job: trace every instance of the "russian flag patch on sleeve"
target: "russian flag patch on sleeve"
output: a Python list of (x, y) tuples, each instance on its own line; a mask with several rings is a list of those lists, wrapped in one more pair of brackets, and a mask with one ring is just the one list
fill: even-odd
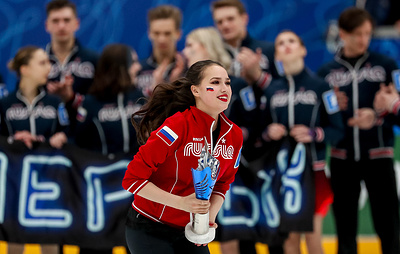
[(170, 146), (178, 139), (178, 135), (167, 126), (165, 126), (157, 132), (157, 136), (161, 138), (168, 146)]
[(87, 110), (81, 106), (77, 109), (77, 112), (76, 119), (81, 122), (84, 122), (86, 119), (87, 114)]

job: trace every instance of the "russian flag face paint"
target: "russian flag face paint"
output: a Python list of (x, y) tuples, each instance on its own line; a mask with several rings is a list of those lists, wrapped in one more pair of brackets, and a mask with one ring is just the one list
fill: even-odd
[(214, 88), (212, 87), (208, 87), (207, 86), (206, 91), (214, 91)]

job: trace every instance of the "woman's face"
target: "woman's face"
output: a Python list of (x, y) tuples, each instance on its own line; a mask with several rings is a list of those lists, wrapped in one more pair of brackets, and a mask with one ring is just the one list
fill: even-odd
[(33, 81), (33, 83), (37, 84), (38, 85), (42, 85), (47, 83), (47, 79), (51, 69), (51, 65), (48, 56), (44, 50), (41, 49), (37, 49), (39, 50), (34, 51), (31, 58), (28, 63), (29, 64), (21, 66), (21, 77), (23, 78), (27, 78)]
[(225, 69), (218, 65), (211, 65), (206, 68), (203, 73), (203, 78), (200, 84), (196, 86), (192, 84), (192, 92), (195, 97), (196, 103), (196, 107), (205, 112), (211, 116), (215, 118), (222, 112), (227, 109), (232, 96), (232, 92), (230, 84), (230, 79)]
[(135, 83), (136, 83), (137, 74), (141, 69), (142, 67), (138, 59), (137, 53), (133, 51), (132, 52), (132, 59), (133, 61), (128, 71), (132, 82)]
[(199, 42), (190, 38), (186, 38), (185, 48), (183, 49), (183, 53), (187, 60), (188, 67), (189, 67), (196, 62), (199, 61), (208, 59), (209, 57), (208, 53), (203, 45)]
[(278, 35), (275, 41), (275, 56), (276, 60), (281, 61), (284, 63), (289, 62), (303, 58), (306, 56), (306, 48), (302, 45), (298, 36), (292, 32), (283, 32)]

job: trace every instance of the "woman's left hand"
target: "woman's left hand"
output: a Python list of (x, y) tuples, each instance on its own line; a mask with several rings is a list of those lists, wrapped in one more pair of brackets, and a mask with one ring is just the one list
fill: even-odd
[(387, 86), (383, 84), (380, 85), (380, 89), (376, 94), (374, 100), (374, 108), (376, 112), (380, 113), (386, 110), (387, 111), (391, 113), (392, 113), (393, 106), (395, 102), (399, 101), (400, 97), (394, 85), (392, 84), (391, 84)]
[(313, 141), (313, 137), (311, 135), (310, 128), (304, 125), (295, 125), (290, 131), (290, 136), (292, 136), (297, 142), (308, 143), (312, 142)]
[(201, 200), (196, 198), (196, 193), (191, 193), (193, 194), (183, 197), (180, 198), (180, 202), (178, 206), (180, 210), (186, 211), (192, 213), (197, 213), (204, 214), (208, 212), (210, 207), (210, 202), (205, 200)]
[(218, 224), (214, 222), (209, 222), (209, 226), (212, 228), (216, 228), (214, 229), (218, 228)]
[(51, 146), (57, 149), (63, 148), (61, 147), (67, 142), (67, 138), (64, 132), (57, 132), (59, 133), (55, 133), (50, 139), (49, 142)]

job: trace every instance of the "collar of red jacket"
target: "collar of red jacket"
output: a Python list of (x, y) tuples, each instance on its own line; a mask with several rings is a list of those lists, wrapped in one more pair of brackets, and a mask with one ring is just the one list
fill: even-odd
[[(191, 111), (194, 118), (197, 124), (203, 128), (211, 129), (211, 126), (215, 120), (215, 119), (206, 113), (200, 110), (194, 106), (191, 106), (189, 110)], [(232, 123), (225, 115), (222, 111), (219, 115), (219, 119), (221, 123), (221, 129), (220, 133), (224, 133), (231, 129)]]

